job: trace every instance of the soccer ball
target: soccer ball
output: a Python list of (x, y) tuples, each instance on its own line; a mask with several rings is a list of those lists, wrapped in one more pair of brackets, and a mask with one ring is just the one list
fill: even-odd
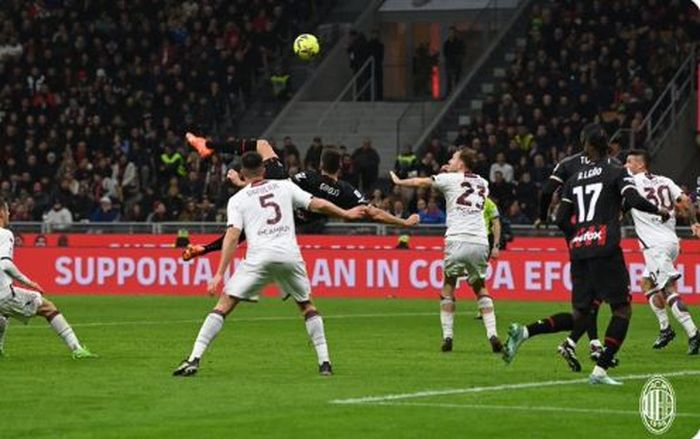
[(295, 40), (293, 45), (293, 49), (296, 55), (301, 59), (305, 61), (311, 60), (313, 58), (318, 54), (320, 50), (320, 46), (318, 40), (314, 35), (310, 34), (300, 34)]

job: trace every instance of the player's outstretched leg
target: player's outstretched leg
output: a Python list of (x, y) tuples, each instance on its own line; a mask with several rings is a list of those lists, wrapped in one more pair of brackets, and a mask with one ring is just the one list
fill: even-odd
[[(58, 336), (61, 337), (71, 352), (74, 359), (94, 358), (98, 356), (91, 352), (84, 346), (80, 343), (75, 333), (63, 315), (59, 311), (53, 303), (42, 297), (42, 302), (37, 312), (37, 314), (45, 317), (47, 321)], [(15, 288), (16, 292), (21, 289)]]
[(180, 364), (177, 369), (173, 371), (173, 376), (193, 376), (198, 372), (200, 361), (209, 344), (214, 340), (224, 325), (225, 317), (236, 307), (239, 302), (236, 298), (223, 294), (214, 308), (207, 316), (200, 329), (189, 357)]
[(667, 298), (667, 302), (676, 320), (682, 325), (688, 336), (689, 340), (689, 345), (687, 353), (690, 355), (698, 355), (700, 352), (700, 333), (697, 328), (688, 309), (677, 292), (673, 291)]
[(589, 377), (589, 384), (623, 385), (622, 383), (611, 378), (607, 374), (607, 369), (614, 365), (614, 356), (619, 350), (625, 339), (629, 325), (632, 309), (628, 302), (623, 304), (611, 304), (613, 314), (607, 329), (605, 337), (605, 349), (598, 361), (592, 373)]
[(305, 301), (297, 303), (302, 314), (305, 320), (306, 329), (310, 339), (314, 346), (317, 356), (319, 367), (319, 373), (324, 376), (328, 376), (333, 375), (326, 338), (323, 319), (311, 301)]
[(4, 345), (7, 328), (9, 323), (9, 319), (5, 316), (0, 315), (0, 357), (4, 356), (5, 354)]
[(504, 346), (503, 353), (503, 360), (508, 364), (512, 362), (521, 344), (529, 338), (537, 335), (565, 331), (570, 331), (573, 327), (573, 317), (571, 313), (559, 313), (525, 326), (513, 322), (509, 328), (508, 338)]

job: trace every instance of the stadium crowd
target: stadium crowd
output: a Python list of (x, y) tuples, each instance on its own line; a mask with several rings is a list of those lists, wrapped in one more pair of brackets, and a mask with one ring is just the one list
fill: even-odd
[[(221, 206), (233, 190), (225, 181), (229, 158), (216, 155), (204, 162), (183, 143), (186, 129), (208, 134), (222, 132), (232, 107), (245, 104), (257, 74), (276, 62), (280, 50), (309, 12), (312, 0), (104, 1), (87, 2), (52, 0), (29, 2), (17, 0), (4, 2), (0, 12), (0, 196), (9, 197), (14, 221), (45, 221), (60, 225), (72, 221), (213, 221), (221, 218)], [(558, 160), (576, 150), (579, 129), (597, 117), (612, 134), (618, 127), (638, 128), (645, 112), (687, 54), (696, 35), (688, 30), (689, 12), (680, 1), (577, 1), (534, 5), (526, 46), (515, 49), (515, 58), (502, 82), (452, 140), (435, 136), (428, 145), (405, 146), (394, 165), (400, 176), (438, 173), (452, 151), (465, 146), (476, 150), (479, 161), (474, 171), (490, 181), (491, 196), (514, 225), (534, 222), (539, 190)], [(433, 191), (408, 191), (383, 185), (378, 173), (379, 157), (369, 138), (363, 145), (339, 146), (343, 155), (342, 178), (361, 188), (372, 203), (403, 217), (418, 211), (424, 223), (442, 223), (445, 219), (443, 200)], [(302, 153), (290, 137), (275, 144), (291, 173), (318, 167), (323, 139), (317, 139)], [(637, 140), (643, 142), (642, 131), (636, 131)]]

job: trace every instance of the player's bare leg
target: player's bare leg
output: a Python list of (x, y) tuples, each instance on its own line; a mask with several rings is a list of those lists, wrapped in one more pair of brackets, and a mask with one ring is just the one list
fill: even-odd
[(698, 355), (700, 352), (700, 333), (694, 322), (689, 310), (682, 300), (675, 288), (675, 281), (673, 281), (663, 290), (666, 295), (666, 301), (674, 317), (683, 327), (689, 339), (688, 344), (688, 349), (687, 353), (690, 355)]
[(7, 329), (9, 323), (9, 319), (5, 316), (0, 316), (0, 357), (4, 356), (5, 354), (4, 347), (5, 337)]
[(666, 301), (662, 292), (655, 289), (655, 285), (650, 278), (643, 278), (641, 284), (641, 288), (647, 298), (651, 309), (659, 322), (660, 331), (658, 336), (653, 345), (653, 349), (661, 349), (668, 345), (676, 336), (675, 332), (671, 326), (670, 327), (669, 318), (666, 309)]
[(45, 317), (47, 321), (59, 337), (61, 337), (71, 352), (74, 359), (79, 359), (97, 357), (97, 355), (91, 353), (86, 347), (82, 346), (72, 328), (54, 304), (50, 301), (44, 298), (37, 311), (37, 315)]
[(319, 373), (324, 376), (329, 376), (333, 374), (326, 339), (323, 318), (310, 300), (296, 303), (304, 319), (307, 332), (316, 352), (319, 366)]
[(227, 315), (233, 311), (240, 301), (223, 293), (215, 306), (205, 319), (196, 338), (191, 354), (180, 365), (173, 373), (174, 376), (193, 376), (198, 372), (200, 360), (211, 342), (214, 340), (222, 328)]
[(453, 336), (454, 318), (456, 307), (454, 293), (457, 279), (445, 276), (440, 301), (440, 318), (442, 329), (443, 340), (441, 348), (442, 352), (450, 352), (453, 348)]
[(471, 284), (471, 285), (477, 297), (477, 303), (481, 314), (487, 337), (494, 353), (500, 353), (503, 349), (503, 345), (498, 336), (496, 326), (496, 318), (493, 300), (489, 294), (483, 280), (480, 279)]

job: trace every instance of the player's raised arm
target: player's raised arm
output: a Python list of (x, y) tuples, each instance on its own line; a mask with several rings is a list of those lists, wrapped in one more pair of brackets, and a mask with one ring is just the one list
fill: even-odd
[(343, 209), (328, 201), (318, 198), (312, 198), (308, 206), (308, 210), (324, 214), (330, 216), (338, 217), (347, 220), (357, 220), (365, 217), (367, 210), (367, 206), (358, 206), (348, 210)]
[(431, 187), (433, 184), (433, 179), (429, 177), (417, 177), (413, 178), (401, 179), (392, 171), (390, 171), (390, 175), (393, 183), (400, 186), (417, 188), (422, 187)]
[(373, 221), (401, 227), (412, 227), (421, 222), (419, 214), (411, 214), (408, 218), (404, 219), (395, 216), (383, 210), (373, 206), (367, 206), (367, 217)]

